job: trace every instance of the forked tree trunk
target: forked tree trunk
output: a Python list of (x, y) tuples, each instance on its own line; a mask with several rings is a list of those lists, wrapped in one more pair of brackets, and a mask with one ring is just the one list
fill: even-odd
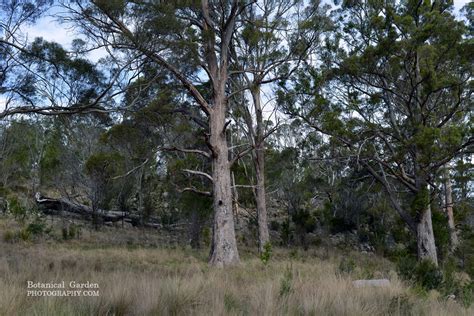
[(417, 225), (417, 242), (418, 260), (428, 260), (432, 262), (437, 266), (438, 265), (437, 254), (433, 229), (432, 222), (432, 217), (431, 208), (429, 203), (421, 213), (418, 220)]
[(261, 104), (260, 89), (258, 85), (251, 90), (256, 116), (256, 124), (255, 147), (254, 164), (256, 175), (256, 203), (258, 223), (258, 241), (259, 251), (261, 254), (264, 250), (264, 245), (270, 242), (268, 226), (265, 183), (265, 170), (264, 137), (263, 116)]
[(209, 117), (210, 127), (210, 143), (212, 150), (213, 203), (214, 214), (213, 225), (213, 235), (209, 263), (214, 266), (222, 267), (239, 263), (239, 258), (235, 236), (233, 212), (232, 209), (232, 193), (231, 188), (230, 165), (228, 154), (228, 146), (225, 133), (225, 117), (226, 111), (224, 87), (220, 86), (219, 89), (215, 89), (215, 95), (213, 105), (213, 110)]
[(457, 248), (459, 242), (455, 226), (454, 219), (453, 211), (452, 188), (451, 181), (449, 173), (449, 170), (446, 166), (445, 171), (445, 209), (448, 220), (448, 226), (450, 234), (450, 240), (451, 244), (450, 246), (450, 250), (453, 251)]

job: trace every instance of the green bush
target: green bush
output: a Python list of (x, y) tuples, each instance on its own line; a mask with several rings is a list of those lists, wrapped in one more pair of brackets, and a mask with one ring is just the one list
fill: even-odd
[(442, 285), (443, 279), (443, 273), (435, 264), (428, 260), (423, 260), (419, 262), (411, 256), (400, 258), (397, 267), (400, 275), (403, 279), (412, 281), (421, 286), (425, 290), (438, 289)]
[(410, 255), (405, 253), (404, 255), (399, 255), (397, 259), (397, 267), (398, 273), (401, 278), (405, 280), (413, 280), (414, 275), (416, 268), (417, 263), (417, 259), (414, 257)]
[(456, 262), (452, 259), (445, 263), (444, 270), (444, 278), (442, 286), (442, 291), (445, 296), (451, 295), (455, 296), (457, 301), (461, 302), (465, 307), (469, 307), (472, 303), (474, 299), (474, 284), (466, 274), (457, 272), (456, 269)]
[(472, 279), (474, 279), (474, 232), (468, 225), (463, 225), (460, 230), (460, 236), (461, 242), (457, 249), (456, 248), (455, 254), (460, 260), (462, 268), (469, 274)]
[(272, 246), (270, 242), (266, 242), (263, 247), (263, 250), (261, 254), (260, 253), (260, 258), (263, 264), (266, 266), (271, 258), (272, 252)]
[(470, 282), (469, 284), (462, 286), (458, 287), (454, 293), (460, 302), (467, 308), (471, 306), (471, 305), (474, 301), (474, 282)]
[(423, 260), (417, 264), (415, 272), (415, 276), (417, 280), (425, 289), (429, 290), (439, 288), (443, 281), (443, 274), (441, 270), (435, 265), (431, 261)]
[(288, 245), (290, 241), (291, 237), (291, 233), (290, 222), (291, 221), (287, 220), (281, 224), (281, 235), (282, 241), (284, 245)]
[(349, 274), (355, 270), (356, 266), (356, 265), (353, 259), (349, 258), (343, 258), (340, 263), (338, 267), (339, 272), (342, 274)]
[(61, 232), (62, 232), (62, 236), (63, 240), (67, 240), (69, 239), (68, 228), (66, 227), (62, 227)]
[(40, 235), (44, 233), (45, 229), (45, 223), (40, 220), (35, 220), (35, 221), (29, 224), (26, 228), (27, 231), (32, 235)]
[(14, 216), (17, 220), (24, 220), (27, 214), (27, 209), (22, 201), (20, 201), (17, 197), (13, 197), (9, 199), (8, 204), (9, 206), (9, 210)]
[(292, 285), (293, 275), (292, 268), (291, 266), (287, 266), (284, 273), (283, 277), (280, 282), (280, 289), (279, 293), (280, 297), (282, 297), (286, 296), (292, 292)]
[(62, 229), (62, 236), (63, 240), (68, 240), (73, 239), (79, 236), (80, 234), (80, 229), (76, 225), (72, 224), (68, 226), (64, 226)]
[(18, 237), (22, 240), (25, 241), (29, 241), (31, 238), (31, 234), (30, 232), (27, 228), (23, 228), (25, 229), (21, 229), (18, 233)]
[(441, 211), (434, 209), (432, 212), (432, 218), (433, 228), (436, 244), (438, 256), (442, 259), (449, 257), (450, 243), (450, 234), (447, 217)]
[(72, 225), (70, 226), (69, 227), (69, 238), (72, 239), (73, 239), (77, 237), (79, 232), (76, 226), (77, 225)]
[(280, 225), (281, 226), (279, 222), (275, 220), (272, 220), (270, 223), (270, 230), (277, 231), (281, 230), (280, 229)]

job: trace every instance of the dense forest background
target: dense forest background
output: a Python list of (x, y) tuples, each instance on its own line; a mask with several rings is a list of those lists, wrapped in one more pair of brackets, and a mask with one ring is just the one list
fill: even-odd
[[(394, 261), (408, 278), (418, 272), (430, 280), (438, 278), (430, 272), (440, 269), (462, 271), (474, 278), (473, 113), (472, 95), (473, 37), (473, 2), (455, 12), (451, 1), (338, 1), (334, 3), (289, 0), (275, 1), (40, 1), (13, 0), (0, 2), (0, 195), (2, 211), (20, 220), (28, 238), (44, 228), (46, 214), (84, 220), (96, 229), (109, 226), (169, 232), (178, 243), (210, 250), (210, 264), (225, 267), (239, 262), (238, 247), (255, 248), (264, 262), (270, 259), (273, 246), (308, 249), (324, 246), (377, 253)], [(69, 48), (40, 38), (28, 38), (23, 29), (48, 14), (78, 35)], [(102, 57), (96, 61), (88, 58), (91, 51), (98, 51)], [(66, 236), (71, 222), (64, 221)]]

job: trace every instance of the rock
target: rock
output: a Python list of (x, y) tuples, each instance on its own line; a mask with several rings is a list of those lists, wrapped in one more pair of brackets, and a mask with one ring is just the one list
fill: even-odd
[(387, 279), (372, 279), (368, 280), (356, 280), (352, 282), (353, 284), (356, 288), (369, 287), (389, 287), (390, 285), (390, 281)]
[(367, 243), (363, 243), (359, 245), (359, 250), (363, 253), (375, 252), (374, 251), (375, 249), (369, 244)]

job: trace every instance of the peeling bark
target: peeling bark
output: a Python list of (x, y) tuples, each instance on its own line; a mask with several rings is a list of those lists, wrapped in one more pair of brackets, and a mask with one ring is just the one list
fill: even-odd
[(432, 262), (437, 266), (438, 265), (437, 254), (432, 224), (432, 217), (431, 208), (429, 204), (423, 211), (420, 215), (420, 217), (417, 223), (417, 240), (418, 260), (428, 260)]
[(454, 221), (453, 209), (452, 190), (452, 186), (448, 167), (445, 170), (445, 209), (448, 220), (448, 226), (450, 234), (450, 239), (451, 245), (450, 250), (453, 251), (458, 247), (459, 242)]

